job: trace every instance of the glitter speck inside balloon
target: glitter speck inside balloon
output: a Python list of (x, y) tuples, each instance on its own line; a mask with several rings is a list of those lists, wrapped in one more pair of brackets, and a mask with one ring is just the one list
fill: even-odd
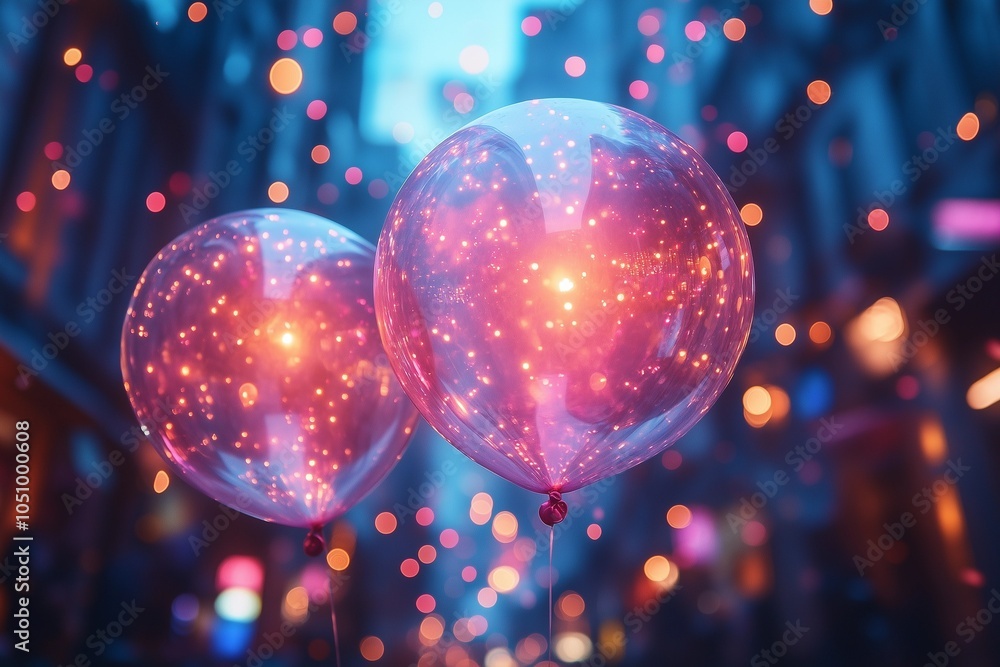
[(210, 496), (248, 514), (289, 525), (312, 526), (326, 522), (350, 508), (388, 472), (401, 455), (417, 416), (386, 361), (375, 321), (372, 286), (374, 248), (351, 231), (308, 213), (276, 209), (241, 212), (217, 218), (186, 232), (162, 249), (143, 273), (132, 300), (123, 330), (122, 367), (126, 389), (143, 429), (155, 447), (184, 478)]
[(535, 492), (569, 491), (631, 467), (661, 451), (693, 426), (716, 400), (730, 379), (747, 339), (753, 310), (753, 270), (748, 240), (737, 209), (718, 177), (696, 152), (657, 123), (626, 109), (582, 100), (554, 99), (521, 103), (490, 113), (446, 139), (417, 166), (401, 189), (388, 215), (377, 253), (376, 306), (387, 351), (404, 387), (426, 418), (451, 444), (495, 472)]

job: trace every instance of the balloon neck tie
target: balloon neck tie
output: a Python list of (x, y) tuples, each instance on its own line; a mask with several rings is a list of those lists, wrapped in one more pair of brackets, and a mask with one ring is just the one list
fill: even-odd
[(568, 506), (566, 502), (562, 500), (562, 496), (560, 492), (554, 490), (549, 492), (547, 501), (542, 504), (539, 509), (539, 516), (542, 522), (551, 527), (565, 519), (568, 513)]
[(306, 555), (311, 557), (315, 557), (321, 554), (325, 548), (325, 542), (322, 533), (322, 525), (318, 524), (314, 524), (311, 528), (304, 541), (303, 545), (303, 549)]

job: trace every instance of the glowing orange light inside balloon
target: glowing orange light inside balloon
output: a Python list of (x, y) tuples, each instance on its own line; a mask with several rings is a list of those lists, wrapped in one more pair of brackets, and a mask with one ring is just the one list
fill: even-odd
[(200, 22), (206, 18), (208, 11), (207, 6), (201, 1), (192, 3), (189, 7), (187, 14), (189, 19), (193, 22), (196, 23)]
[(690, 509), (683, 505), (674, 505), (667, 512), (666, 517), (668, 524), (675, 529), (682, 529), (688, 526), (691, 522), (692, 516)]
[(370, 636), (363, 639), (360, 645), (360, 651), (363, 658), (371, 662), (375, 662), (381, 659), (384, 654), (384, 644), (378, 637)]
[(63, 60), (66, 65), (71, 66), (77, 65), (82, 59), (82, 52), (79, 48), (71, 47), (64, 52)]
[(731, 18), (724, 23), (723, 30), (724, 33), (727, 38), (732, 41), (739, 41), (746, 35), (746, 25), (740, 18)]
[(888, 214), (884, 209), (876, 208), (869, 213), (867, 217), (868, 223), (871, 228), (876, 231), (882, 231), (886, 229), (889, 223), (889, 218)]
[(70, 185), (71, 177), (68, 171), (60, 169), (54, 172), (51, 178), (51, 181), (54, 188), (58, 190), (64, 190)]
[(351, 11), (342, 11), (335, 16), (333, 23), (333, 28), (339, 35), (347, 35), (354, 31), (357, 25), (357, 17)]
[(969, 141), (976, 137), (980, 128), (980, 122), (978, 116), (971, 112), (964, 115), (957, 124), (956, 132), (961, 140)]
[(807, 95), (812, 102), (819, 105), (825, 104), (830, 99), (832, 92), (830, 85), (825, 80), (816, 80), (807, 85)]
[(740, 211), (741, 217), (747, 226), (757, 226), (762, 220), (762, 209), (757, 203), (748, 203), (741, 208)]
[(287, 57), (278, 59), (272, 66), (269, 75), (269, 80), (272, 87), (275, 91), (281, 94), (290, 94), (299, 89), (303, 79), (303, 74), (302, 69), (298, 62), (293, 59)]
[(275, 203), (281, 203), (287, 200), (289, 193), (288, 187), (284, 182), (276, 181), (269, 186), (268, 191), (268, 197)]

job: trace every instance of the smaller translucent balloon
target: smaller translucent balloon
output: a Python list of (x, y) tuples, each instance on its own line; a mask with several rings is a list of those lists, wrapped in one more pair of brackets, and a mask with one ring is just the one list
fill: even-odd
[(376, 485), (400, 458), (418, 416), (392, 373), (381, 344), (374, 314), (372, 277), (374, 248), (347, 229), (309, 213), (277, 209), (245, 211), (216, 218), (183, 234), (161, 250), (142, 274), (127, 315), (122, 337), (122, 371), (131, 403), (152, 444), (182, 477), (213, 498), (250, 515), (288, 525), (317, 527), (348, 510)]

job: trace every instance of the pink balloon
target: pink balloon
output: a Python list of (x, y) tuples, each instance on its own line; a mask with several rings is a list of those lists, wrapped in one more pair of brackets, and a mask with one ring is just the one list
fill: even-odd
[(748, 337), (753, 309), (753, 266), (747, 237), (736, 207), (717, 175), (692, 148), (652, 120), (623, 108), (581, 100), (549, 99), (516, 104), (490, 113), (452, 135), (428, 154), (404, 183), (389, 212), (378, 247), (376, 262), (376, 310), (388, 355), (404, 389), (433, 427), (454, 446), (488, 469), (529, 490), (554, 494), (546, 521), (566, 515), (556, 496), (625, 470), (659, 453), (691, 428), (714, 403), (731, 378)]
[(319, 526), (345, 512), (373, 488), (400, 458), (418, 415), (391, 372), (381, 344), (374, 315), (372, 287), (374, 248), (354, 233), (318, 216), (289, 209), (243, 211), (219, 217), (186, 232), (162, 249), (144, 271), (131, 302), (122, 336), (122, 372), (134, 411), (154, 446), (176, 472), (209, 496), (257, 518), (294, 526)]

